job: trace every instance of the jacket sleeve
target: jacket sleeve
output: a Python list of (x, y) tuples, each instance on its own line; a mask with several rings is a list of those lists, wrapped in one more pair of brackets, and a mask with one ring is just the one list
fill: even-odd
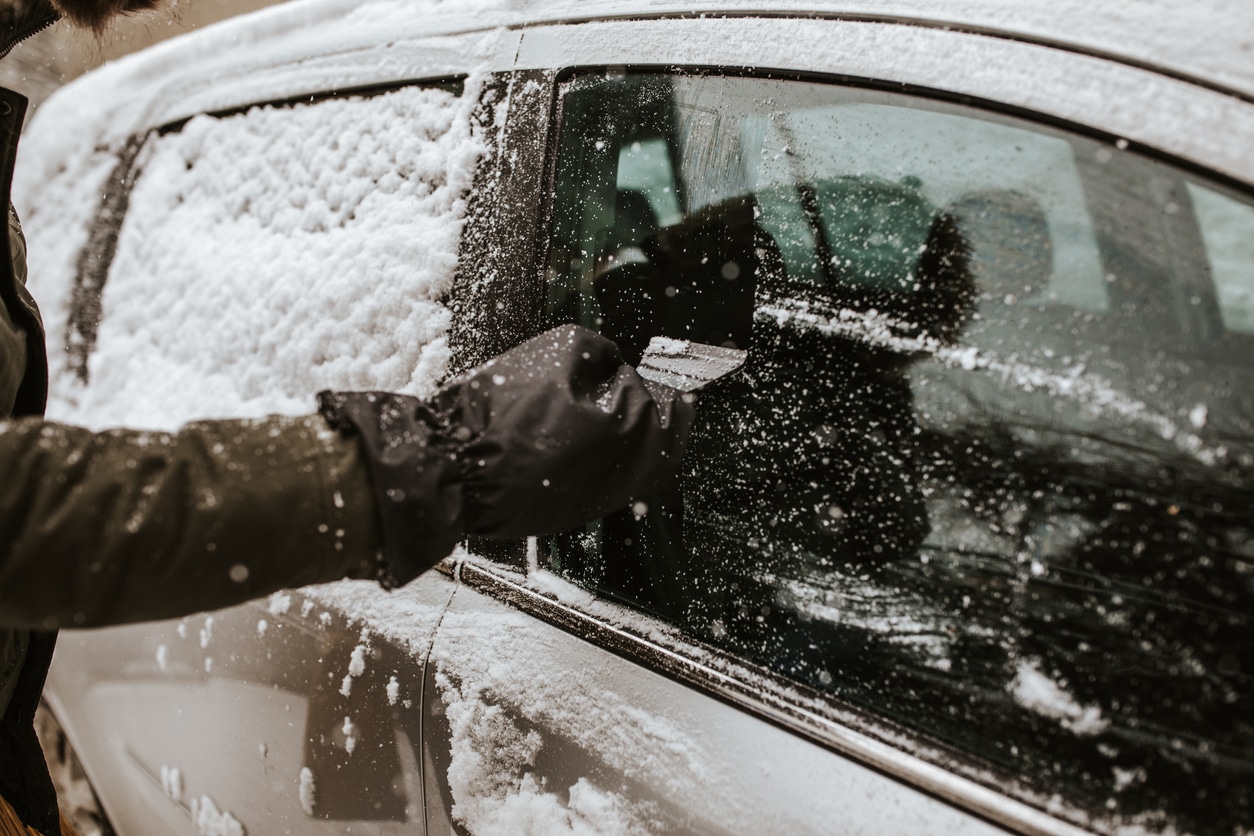
[(351, 577), (376, 577), (381, 537), (368, 474), (357, 442), (330, 430), (321, 417), (192, 423), (174, 434), (120, 430), (98, 433), (31, 418), (0, 423), (0, 625), (43, 629), (97, 626), (176, 616), (232, 605), (279, 589)]

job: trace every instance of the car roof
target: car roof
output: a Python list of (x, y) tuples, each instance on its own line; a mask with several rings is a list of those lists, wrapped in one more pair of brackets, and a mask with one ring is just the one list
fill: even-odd
[[(812, 17), (846, 21), (855, 26), (887, 24), (906, 40), (927, 44), (896, 48), (936, 48), (936, 36), (989, 40), (982, 61), (1019, 61), (1004, 48), (1020, 41), (1036, 60), (1055, 49), (1070, 50), (1080, 64), (1064, 85), (1051, 64), (953, 66), (965, 52), (942, 55), (895, 55), (893, 43), (880, 42), (876, 59), (911, 68), (914, 82), (1037, 109), (1034, 84), (1049, 81), (1055, 94), (1076, 107), (1053, 107), (1050, 114), (1123, 137), (1253, 187), (1254, 168), (1239, 138), (1251, 136), (1254, 116), (1254, 3), (1221, 7), (1220, 0), (1049, 0), (573, 0), (292, 0), (175, 38), (97, 69), (54, 94), (36, 113), (43, 147), (18, 168), (34, 177), (49, 176), (60, 160), (92, 147), (121, 147), (139, 132), (204, 113), (225, 112), (256, 102), (294, 100), (319, 90), (346, 90), (399, 79), (507, 69), (519, 60), (522, 37), (553, 24), (686, 18), (794, 18), (799, 25)], [(554, 45), (540, 37), (528, 57), (530, 68), (566, 60), (547, 51)], [(706, 44), (679, 39), (678, 52), (701, 53)], [(981, 83), (943, 83), (957, 71)], [(808, 55), (788, 55), (783, 66), (804, 66)], [(734, 44), (717, 44), (723, 61), (735, 56)], [(426, 40), (423, 50), (399, 48), (404, 42)], [(1110, 71), (1101, 79), (1089, 75), (1104, 62)], [(595, 62), (602, 53), (595, 45), (582, 57)], [(775, 48), (756, 44), (759, 57)], [(355, 57), (367, 53), (375, 56), (365, 64)], [(930, 71), (929, 59), (944, 58)]]
[(506, 27), (515, 28), (549, 23), (665, 16), (810, 16), (897, 22), (954, 29), (1038, 43), (1119, 60), (1254, 100), (1254, 4), (1233, 3), (1226, 0), (1037, 0), (723, 0), (430, 0), (424, 4), (405, 0), (382, 0), (368, 4), (338, 0), (308, 0), (273, 8), (275, 31), (284, 31), (283, 17), (296, 29), (317, 20), (326, 26), (340, 26), (344, 17), (362, 12), (391, 19), (399, 35)]

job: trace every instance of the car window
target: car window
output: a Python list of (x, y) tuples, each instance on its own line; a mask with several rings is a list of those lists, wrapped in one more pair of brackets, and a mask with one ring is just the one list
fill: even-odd
[(1254, 207), (1214, 190), (1190, 182), (1188, 191), (1200, 223), (1216, 295), (1225, 328), (1238, 334), (1254, 335)]
[(58, 418), (98, 426), (176, 427), (192, 418), (308, 412), (314, 393), (323, 388), (391, 390), (426, 396), (447, 370), (450, 312), (444, 301), (456, 267), (467, 194), (483, 144), (470, 117), (481, 87), (435, 82), (376, 92), (196, 116), (134, 142), (119, 167), (127, 167), (96, 227), (111, 244), (81, 257), (68, 330), (71, 352), (85, 362), (77, 380), (52, 406)]
[(1231, 335), (1248, 332), (1250, 203), (1125, 148), (965, 107), (903, 95), (805, 82), (702, 75), (577, 75), (563, 86), (548, 271), (549, 320), (581, 322), (614, 338), (632, 363), (655, 335), (748, 349), (745, 371), (704, 393), (680, 479), (632, 508), (541, 543), (541, 561), (575, 582), (793, 680), (800, 691), (855, 705), (1021, 777), (1032, 790), (1118, 822), (1154, 826), (1248, 820), (1254, 755), (1251, 624), (1254, 580), (1254, 359), (1220, 349)]

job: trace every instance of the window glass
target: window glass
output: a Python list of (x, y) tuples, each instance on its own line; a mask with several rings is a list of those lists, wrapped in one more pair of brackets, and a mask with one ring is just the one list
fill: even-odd
[(72, 387), (54, 406), (59, 419), (97, 426), (140, 426), (167, 429), (206, 415), (250, 416), (308, 412), (319, 389), (376, 389), (428, 395), (447, 368), (450, 313), (444, 301), (456, 267), (467, 194), (482, 145), (470, 117), (480, 89), (453, 82), (276, 106), (263, 105), (222, 116), (199, 115), (168, 131), (151, 133), (140, 152), (100, 304), (99, 331), (89, 362), (90, 385)]
[(1196, 211), (1205, 245), (1220, 311), (1226, 328), (1237, 333), (1254, 335), (1254, 207), (1190, 182), (1188, 191)]
[[(549, 269), (549, 317), (601, 329), (635, 362), (653, 335), (748, 349), (744, 372), (704, 392), (681, 478), (644, 504), (544, 542), (543, 560), (570, 579), (843, 702), (853, 703), (1021, 776), (1040, 798), (1059, 797), (1113, 823), (1189, 830), (1248, 820), (1254, 763), (1252, 606), (1254, 599), (1254, 360), (1216, 349), (1237, 293), (1205, 282), (1210, 220), (1197, 184), (1165, 165), (1093, 141), (951, 104), (812, 83), (744, 78), (631, 74), (575, 77), (563, 90)], [(1251, 266), (1232, 248), (1233, 271)]]

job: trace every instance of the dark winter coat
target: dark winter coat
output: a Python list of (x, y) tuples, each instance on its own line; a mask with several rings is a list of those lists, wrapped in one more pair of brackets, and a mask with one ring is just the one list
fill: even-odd
[[(0, 236), (0, 790), (24, 820), (47, 834), (58, 832), (55, 796), (32, 725), (58, 628), (116, 624), (229, 606), (284, 587), (376, 574), (382, 536), (359, 443), (330, 430), (321, 416), (195, 423), (174, 434), (119, 430), (99, 433), (43, 421), (48, 379), (43, 330), (35, 303), (26, 289), (25, 243), (16, 216), (10, 208), (8, 236)], [(25, 98), (0, 89), (0, 198), (6, 207)]]

